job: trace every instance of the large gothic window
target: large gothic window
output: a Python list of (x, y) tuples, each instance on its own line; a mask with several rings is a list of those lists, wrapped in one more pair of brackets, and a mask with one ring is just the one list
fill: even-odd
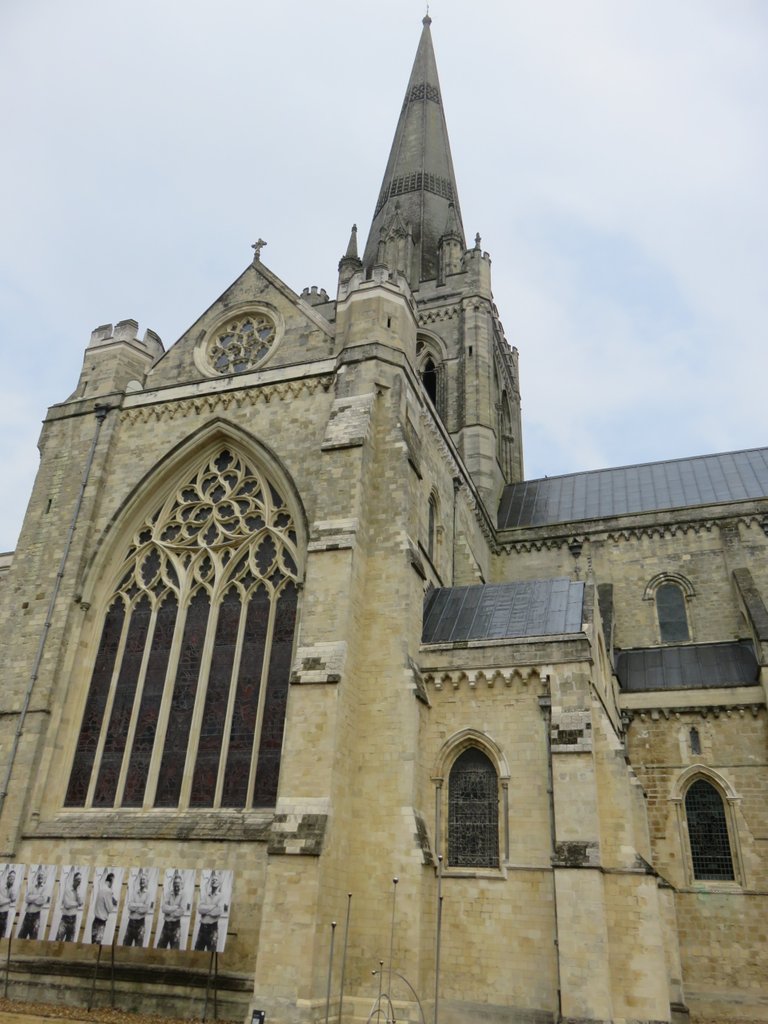
[(495, 768), (487, 756), (479, 749), (470, 746), (456, 759), (449, 774), (448, 823), (448, 864), (452, 867), (499, 867), (498, 811), (498, 778)]
[(713, 785), (704, 779), (697, 779), (688, 789), (685, 796), (685, 806), (694, 878), (698, 880), (731, 880), (735, 878), (726, 814), (721, 795)]
[(222, 447), (198, 467), (134, 533), (105, 615), (65, 801), (69, 807), (259, 807), (275, 805), (297, 602), (297, 540), (293, 520), (284, 500), (267, 479), (230, 448)]

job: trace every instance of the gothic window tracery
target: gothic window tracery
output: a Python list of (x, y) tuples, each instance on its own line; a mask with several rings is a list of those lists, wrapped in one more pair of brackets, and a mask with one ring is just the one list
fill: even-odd
[(220, 447), (135, 531), (108, 605), (94, 665), (65, 802), (69, 807), (267, 807), (275, 803), (297, 601), (298, 563), (296, 527), (285, 501), (264, 475), (250, 467), (231, 447)]
[(499, 837), (498, 832), (499, 812), (498, 779), (496, 769), (488, 757), (477, 747), (469, 747), (458, 756), (451, 767), (448, 782), (448, 867), (495, 868), (499, 867)]

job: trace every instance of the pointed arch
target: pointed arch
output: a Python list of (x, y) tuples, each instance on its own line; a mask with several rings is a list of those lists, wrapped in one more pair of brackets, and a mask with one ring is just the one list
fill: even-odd
[(272, 806), (275, 802), (305, 531), (300, 529), (300, 507), (286, 474), (260, 446), (237, 439), (220, 425), (210, 425), (134, 490), (100, 555), (99, 564), (114, 564), (100, 573), (103, 626), (94, 661), (64, 804), (74, 807), (231, 807)]

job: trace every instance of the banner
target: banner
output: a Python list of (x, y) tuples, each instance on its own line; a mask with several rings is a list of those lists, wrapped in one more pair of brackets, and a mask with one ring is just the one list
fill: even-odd
[(195, 882), (195, 869), (170, 868), (165, 871), (162, 897), (155, 944), (155, 948), (164, 949), (185, 950), (187, 947)]
[(123, 867), (96, 867), (91, 898), (82, 942), (99, 945), (112, 945), (117, 919), (117, 913), (124, 869)]
[(143, 868), (129, 869), (128, 889), (118, 933), (117, 945), (149, 948), (151, 931), (154, 916), (159, 870), (155, 868)]
[(0, 938), (9, 938), (12, 934), (13, 925), (24, 878), (25, 865), (13, 863), (1, 863), (0, 868)]
[(30, 866), (23, 903), (22, 911), (19, 916), (16, 935), (16, 939), (41, 940), (45, 938), (46, 927), (51, 907), (56, 877), (56, 869), (55, 865), (35, 864)]
[(195, 951), (223, 952), (226, 943), (228, 920), (231, 904), (233, 874), (232, 870), (202, 869), (196, 913), (192, 947)]
[[(76, 942), (78, 940), (86, 897), (89, 872), (89, 867), (78, 865), (65, 865), (60, 869), (58, 898), (54, 902), (48, 939), (57, 941)], [(38, 937), (43, 938), (42, 934)]]

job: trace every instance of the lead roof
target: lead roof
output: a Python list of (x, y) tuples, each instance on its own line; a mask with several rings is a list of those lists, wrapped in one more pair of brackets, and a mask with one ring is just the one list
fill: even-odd
[(562, 578), (434, 589), (426, 596), (422, 643), (445, 643), (581, 633), (582, 629), (582, 614), (585, 583)]
[(768, 448), (754, 449), (564, 475), (511, 484), (504, 488), (499, 508), (498, 525), (500, 529), (547, 525), (551, 524), (762, 498), (768, 497)]
[(750, 641), (711, 644), (692, 644), (630, 650), (618, 653), (616, 660), (616, 672), (623, 691), (634, 692), (757, 685), (759, 677), (759, 667)]

